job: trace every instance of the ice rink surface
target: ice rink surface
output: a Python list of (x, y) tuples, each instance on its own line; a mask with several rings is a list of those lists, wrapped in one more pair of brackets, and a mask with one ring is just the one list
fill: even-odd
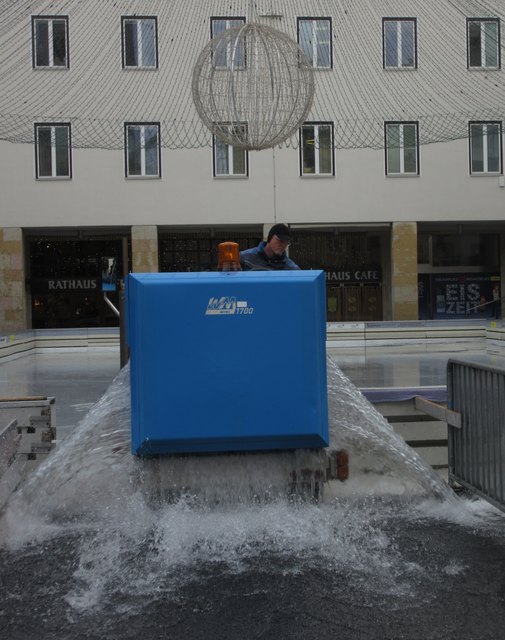
[[(79, 351), (56, 351), (32, 353), (0, 363), (0, 397), (15, 397), (35, 395), (54, 396), (56, 401), (57, 426), (60, 438), (65, 436), (79, 421), (104, 392), (119, 370), (119, 353), (113, 350), (84, 349)], [(328, 352), (349, 379), (359, 388), (379, 387), (383, 388), (437, 386), (446, 384), (446, 361), (455, 354), (450, 353), (428, 353), (411, 354), (396, 347), (394, 354), (371, 354), (366, 356), (340, 355), (337, 348)], [(476, 351), (457, 353), (457, 357), (483, 355)]]

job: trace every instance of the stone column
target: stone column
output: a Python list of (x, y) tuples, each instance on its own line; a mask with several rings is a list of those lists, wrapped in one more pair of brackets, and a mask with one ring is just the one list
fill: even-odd
[(418, 320), (418, 276), (417, 253), (417, 223), (411, 223), (393, 223), (391, 231), (391, 288), (392, 310), (392, 320)]
[(23, 233), (21, 228), (0, 228), (0, 333), (16, 332), (27, 329), (26, 310), (25, 279)]
[(132, 248), (132, 271), (141, 273), (154, 272), (158, 272), (159, 268), (158, 257), (158, 239), (157, 226), (151, 225), (143, 226), (132, 226), (131, 230)]

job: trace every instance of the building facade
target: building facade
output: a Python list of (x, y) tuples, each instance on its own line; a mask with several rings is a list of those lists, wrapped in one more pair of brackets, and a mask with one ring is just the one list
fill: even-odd
[[(505, 182), (503, 172), (503, 122), (505, 79), (501, 58), (504, 9), (497, 0), (479, 3), (480, 13), (475, 16), (475, 3), (423, 0), (371, 2), (271, 1), (253, 3), (235, 0), (209, 2), (119, 0), (115, 2), (69, 0), (62, 2), (11, 3), (0, 26), (0, 78), (4, 90), (0, 100), (0, 331), (4, 333), (30, 328), (105, 326), (118, 322), (104, 299), (104, 288), (114, 303), (118, 296), (106, 275), (109, 269), (122, 277), (129, 272), (215, 269), (218, 242), (234, 239), (243, 249), (257, 244), (276, 221), (291, 224), (294, 240), (289, 254), (302, 268), (326, 270), (328, 321), (451, 319), (496, 314), (492, 293), (505, 274)], [(302, 48), (314, 69), (316, 93), (309, 117), (285, 144), (275, 148), (249, 153), (214, 139), (198, 119), (191, 97), (192, 70), (200, 51), (212, 36), (253, 19), (289, 34)]]

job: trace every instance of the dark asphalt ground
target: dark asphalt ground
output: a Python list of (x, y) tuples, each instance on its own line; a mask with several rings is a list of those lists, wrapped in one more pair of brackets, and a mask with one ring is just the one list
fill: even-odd
[(256, 639), (289, 640), (313, 638), (348, 640), (500, 640), (505, 637), (505, 554), (504, 519), (497, 516), (494, 525), (479, 528), (424, 518), (389, 518), (381, 524), (391, 550), (381, 560), (385, 570), (355, 568), (352, 561), (341, 563), (317, 556), (299, 558), (299, 554), (261, 552), (247, 556), (238, 569), (216, 560), (166, 570), (162, 562), (153, 588), (149, 588), (149, 575), (142, 593), (137, 584), (147, 557), (161, 552), (153, 542), (144, 540), (136, 546), (130, 546), (121, 560), (123, 571), (107, 583), (100, 603), (88, 609), (70, 606), (68, 595), (78, 584), (83, 543), (88, 535), (65, 535), (37, 545), (28, 545), (17, 551), (0, 550), (0, 638), (7, 640), (120, 640), (133, 639), (250, 640)]

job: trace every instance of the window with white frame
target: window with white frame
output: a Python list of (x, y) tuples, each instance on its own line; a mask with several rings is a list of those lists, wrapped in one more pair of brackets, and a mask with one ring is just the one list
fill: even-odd
[(500, 21), (494, 18), (478, 19), (467, 19), (467, 60), (468, 68), (482, 68), (487, 69), (500, 68), (501, 61), (500, 52)]
[(333, 128), (333, 123), (325, 122), (307, 122), (301, 127), (300, 134), (300, 171), (302, 176), (334, 176)]
[(319, 69), (332, 68), (332, 24), (330, 18), (307, 18), (298, 18), (298, 42), (300, 47), (303, 51), (314, 68)]
[[(224, 40), (214, 49), (213, 56), (213, 64), (216, 69), (229, 69), (230, 67), (242, 69), (246, 67), (245, 50), (243, 40), (237, 40), (236, 45), (230, 40)], [(245, 18), (210, 18), (210, 37), (215, 38), (228, 29), (235, 29), (245, 24)]]
[(159, 123), (125, 123), (125, 174), (127, 178), (143, 177), (156, 178), (161, 177), (161, 158), (160, 135), (160, 127)]
[(68, 17), (64, 16), (32, 16), (32, 23), (33, 63), (34, 68), (61, 67), (65, 68), (69, 66), (68, 37)]
[(139, 17), (122, 17), (122, 46), (123, 68), (158, 68), (157, 24), (157, 17)]
[(383, 65), (385, 69), (412, 68), (417, 68), (417, 22), (415, 18), (383, 18)]
[(469, 129), (470, 151), (470, 173), (474, 175), (477, 174), (501, 174), (502, 170), (502, 122), (469, 122)]
[[(244, 68), (246, 63), (243, 41), (237, 41), (237, 46), (233, 46), (233, 41), (222, 42), (214, 51), (213, 56), (213, 63), (215, 68), (220, 68), (224, 69), (232, 67), (237, 68)], [(211, 29), (211, 39), (216, 37), (226, 30), (240, 27), (245, 24), (245, 18), (241, 17), (213, 17), (210, 19)]]
[(419, 149), (418, 122), (385, 122), (385, 129), (386, 175), (419, 175)]
[[(248, 154), (246, 150), (226, 143), (214, 135), (213, 146), (214, 177), (218, 177), (229, 176), (248, 177)], [(231, 125), (222, 124), (220, 128), (227, 127), (232, 127), (234, 134), (245, 139), (246, 135), (246, 125), (243, 123), (238, 123)]]
[(36, 175), (36, 179), (51, 178), (71, 178), (71, 132), (69, 123), (60, 123), (56, 124), (48, 123), (35, 123), (35, 153)]

